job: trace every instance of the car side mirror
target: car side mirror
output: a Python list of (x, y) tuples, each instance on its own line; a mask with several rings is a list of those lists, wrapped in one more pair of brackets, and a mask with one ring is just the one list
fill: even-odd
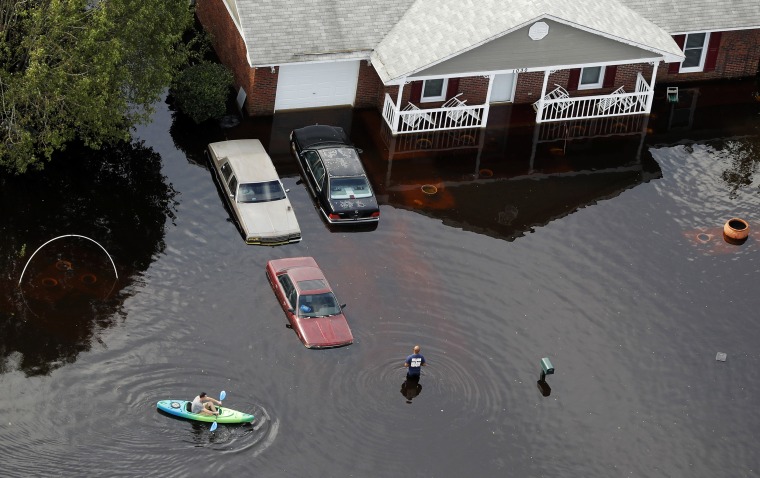
[(359, 148), (356, 148), (357, 153), (359, 154), (363, 154), (363, 150)]
[(342, 304), (341, 303), (340, 308), (343, 309), (348, 306), (347, 305), (347, 304)]
[(290, 189), (288, 188), (284, 190), (286, 191), (284, 192), (289, 193), (290, 191)]
[(292, 325), (290, 323), (286, 323), (288, 324), (285, 324), (286, 328), (291, 329), (292, 329)]
[(292, 308), (288, 308), (288, 312), (290, 313), (294, 313), (294, 309)]

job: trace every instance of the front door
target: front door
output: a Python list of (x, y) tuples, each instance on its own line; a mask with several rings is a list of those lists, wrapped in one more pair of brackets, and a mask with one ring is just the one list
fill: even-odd
[(510, 102), (513, 100), (515, 79), (515, 73), (508, 73), (506, 74), (499, 74), (495, 75), (491, 93), (491, 103)]

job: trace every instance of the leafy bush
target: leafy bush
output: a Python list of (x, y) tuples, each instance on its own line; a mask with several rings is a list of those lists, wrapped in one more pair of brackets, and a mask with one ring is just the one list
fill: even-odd
[(178, 108), (187, 115), (197, 124), (207, 120), (222, 117), (226, 112), (226, 103), (233, 80), (232, 73), (224, 66), (216, 63), (204, 62), (188, 67), (179, 73), (172, 86), (172, 95)]

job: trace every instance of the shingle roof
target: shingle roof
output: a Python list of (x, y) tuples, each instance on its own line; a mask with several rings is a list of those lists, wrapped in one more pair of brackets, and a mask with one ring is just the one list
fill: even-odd
[(384, 83), (400, 79), (414, 72), (456, 55), (542, 18), (549, 18), (676, 59), (683, 57), (680, 49), (669, 34), (615, 0), (512, 0), (508, 2), (501, 0), (417, 0), (401, 19), (379, 44), (371, 56), (373, 64)]
[(264, 66), (324, 59), (368, 58), (370, 53), (415, 0), (236, 0), (244, 37), (248, 50), (249, 63), (253, 66)]
[(307, 61), (369, 58), (371, 52), (374, 65), (385, 82), (420, 69), (544, 17), (559, 21), (616, 40), (670, 56), (680, 54), (669, 34), (694, 31), (747, 28), (760, 26), (760, 0), (570, 0), (232, 0), (225, 0), (237, 5), (250, 64), (255, 67)]
[(620, 0), (624, 4), (671, 34), (710, 31), (755, 28), (760, 28), (760, 0)]

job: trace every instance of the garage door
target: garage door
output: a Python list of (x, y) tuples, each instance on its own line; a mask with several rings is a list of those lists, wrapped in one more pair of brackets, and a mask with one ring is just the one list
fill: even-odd
[(356, 92), (360, 61), (281, 65), (279, 69), (279, 74), (275, 105), (275, 110), (281, 110), (301, 108), (310, 108), (343, 105), (353, 105)]

